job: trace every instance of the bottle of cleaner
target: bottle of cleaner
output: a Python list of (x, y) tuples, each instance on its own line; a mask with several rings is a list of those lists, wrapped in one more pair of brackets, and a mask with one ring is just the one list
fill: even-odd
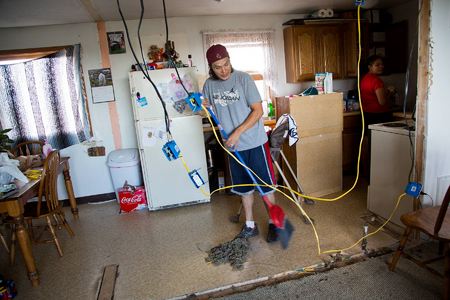
[(275, 116), (275, 112), (273, 104), (271, 100), (268, 100), (268, 117), (270, 118), (274, 118)]

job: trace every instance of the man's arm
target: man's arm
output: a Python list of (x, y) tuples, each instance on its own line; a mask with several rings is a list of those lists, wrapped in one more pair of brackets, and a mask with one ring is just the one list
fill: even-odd
[(261, 118), (263, 114), (263, 111), (262, 102), (257, 102), (250, 105), (251, 111), (246, 120), (238, 127), (231, 133), (228, 139), (225, 143), (226, 146), (232, 148), (236, 147), (237, 144), (242, 133), (243, 133), (247, 130), (255, 125)]

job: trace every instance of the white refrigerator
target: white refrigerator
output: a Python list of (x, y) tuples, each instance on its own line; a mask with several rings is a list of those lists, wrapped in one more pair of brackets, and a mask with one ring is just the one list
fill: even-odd
[[(183, 159), (168, 160), (162, 150), (163, 146), (167, 141), (166, 128), (163, 109), (155, 90), (151, 84), (140, 71), (129, 72), (129, 77), (134, 118), (141, 163), (149, 210), (156, 210), (184, 205), (196, 204), (210, 201), (208, 179), (202, 121), (200, 116), (193, 114), (186, 104), (184, 111), (179, 108), (184, 106), (184, 99), (187, 95), (180, 83), (174, 68), (148, 71), (150, 77), (158, 89), (165, 103), (170, 121), (170, 130), (173, 138), (180, 150)], [(188, 92), (198, 92), (198, 87), (196, 76), (196, 68), (178, 68), (179, 75)], [(198, 189), (185, 169), (196, 170), (205, 183)]]

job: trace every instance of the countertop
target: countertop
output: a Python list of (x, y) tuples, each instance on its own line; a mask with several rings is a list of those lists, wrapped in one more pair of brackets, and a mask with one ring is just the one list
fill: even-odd
[[(276, 125), (276, 121), (275, 118), (264, 118), (264, 126), (268, 126), (272, 128)], [(203, 132), (208, 132), (212, 131), (212, 128), (208, 121), (208, 123), (203, 123)], [(219, 128), (215, 127), (216, 130), (219, 130), (217, 129)]]
[[(361, 113), (361, 111), (354, 111), (350, 112), (344, 112), (343, 115), (344, 117), (351, 116), (360, 115)], [(402, 118), (404, 117), (404, 113), (399, 111), (395, 111), (397, 112), (393, 112), (393, 116), (397, 118)], [(406, 117), (407, 119), (411, 119), (412, 117), (412, 112), (406, 112)]]

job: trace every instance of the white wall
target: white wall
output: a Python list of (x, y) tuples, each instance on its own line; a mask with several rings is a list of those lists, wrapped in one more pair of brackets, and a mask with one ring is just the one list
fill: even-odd
[(442, 181), (441, 187), (437, 185), (440, 177), (450, 176), (450, 136), (449, 132), (450, 124), (449, 116), (450, 112), (449, 89), (450, 67), (450, 62), (448, 55), (450, 52), (450, 1), (446, 0), (432, 0), (431, 3), (431, 67), (432, 76), (430, 84), (427, 115), (427, 125), (425, 143), (426, 150), (425, 157), (425, 170), (424, 191), (432, 196), (435, 202), (434, 205), (441, 203), (443, 195), (442, 191), (446, 189), (450, 181), (448, 178)]

